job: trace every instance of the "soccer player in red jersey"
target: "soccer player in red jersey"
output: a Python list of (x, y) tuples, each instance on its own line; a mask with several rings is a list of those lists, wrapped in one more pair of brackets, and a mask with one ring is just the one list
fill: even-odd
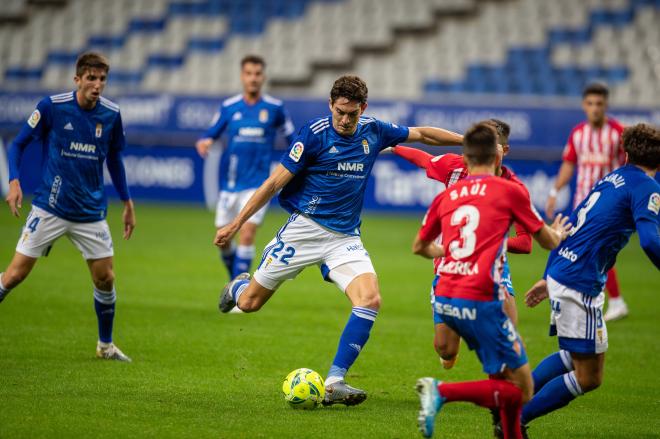
[[(462, 155), (456, 154), (446, 154), (438, 156), (434, 156), (418, 149), (401, 146), (395, 146), (391, 151), (416, 165), (426, 170), (428, 177), (443, 183), (447, 188), (468, 176), (468, 170)], [(496, 165), (495, 175), (525, 186), (510, 169), (502, 165), (502, 157), (509, 153), (509, 140), (510, 126), (504, 122), (496, 119), (483, 121), (497, 131), (499, 144)], [(434, 346), (444, 368), (448, 369), (452, 368), (456, 360), (460, 346), (460, 337), (453, 333), (450, 338), (440, 339), (437, 331), (434, 340)], [(507, 248), (510, 253), (530, 253), (532, 249), (532, 239), (529, 233), (519, 223), (514, 223), (516, 236), (508, 239)], [(516, 327), (517, 325), (517, 312), (508, 262), (505, 262), (505, 273), (502, 277), (502, 281), (507, 288), (508, 293), (505, 302), (505, 311)], [(435, 258), (434, 263), (434, 272), (436, 276), (432, 285), (436, 286), (438, 275), (437, 269), (443, 258)], [(440, 315), (435, 320), (436, 328), (443, 324)]]
[[(621, 140), (624, 127), (616, 120), (606, 115), (609, 91), (603, 84), (590, 84), (583, 92), (582, 108), (585, 113), (587, 120), (574, 127), (570, 134), (563, 153), (563, 161), (553, 188), (551, 189), (547, 200), (546, 209), (547, 218), (551, 219), (554, 214), (557, 194), (559, 190), (569, 183), (573, 176), (577, 166), (577, 185), (573, 203), (573, 208), (577, 207), (590, 192), (593, 186), (603, 177), (619, 167), (625, 164), (625, 153)], [(628, 307), (621, 296), (615, 268), (608, 270), (606, 289), (609, 295), (608, 309), (604, 316), (605, 321), (616, 320), (628, 316)]]
[[(416, 382), (421, 404), (418, 420), (419, 429), (425, 437), (432, 437), (436, 415), (445, 402), (468, 401), (487, 408), (499, 410), (505, 438), (521, 438), (520, 419), (521, 406), (531, 398), (533, 391), (533, 382), (523, 343), (510, 319), (503, 311), (503, 300), (507, 291), (500, 281), (510, 225), (515, 221), (527, 230), (544, 248), (553, 249), (565, 238), (570, 227), (565, 218), (558, 216), (552, 227), (546, 226), (531, 204), (529, 194), (523, 186), (495, 176), (497, 153), (497, 134), (491, 126), (481, 122), (469, 129), (464, 136), (463, 154), (468, 167), (469, 176), (438, 195), (429, 208), (423, 225), (413, 244), (414, 253), (430, 258), (445, 256), (437, 271), (441, 275), (435, 290), (434, 313), (442, 316), (445, 331), (459, 334), (477, 354), (489, 379), (480, 381), (456, 383), (443, 383), (431, 378), (421, 378)], [(434, 242), (442, 232), (441, 246)]]

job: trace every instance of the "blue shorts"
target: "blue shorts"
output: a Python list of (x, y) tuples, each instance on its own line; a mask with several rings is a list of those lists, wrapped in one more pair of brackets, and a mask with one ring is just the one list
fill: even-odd
[(444, 297), (435, 297), (434, 312), (434, 319), (437, 323), (437, 318), (459, 334), (465, 341), (470, 349), (475, 351), (482, 364), (484, 373), (495, 374), (501, 372), (506, 368), (517, 369), (528, 362), (524, 346), (514, 326), (502, 309), (502, 301), (491, 301), (487, 302)]

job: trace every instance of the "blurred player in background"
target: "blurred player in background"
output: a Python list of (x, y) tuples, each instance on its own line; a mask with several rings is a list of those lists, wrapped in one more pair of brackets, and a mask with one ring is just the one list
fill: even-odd
[(289, 151), (284, 153), (278, 166), (232, 222), (217, 232), (215, 243), (220, 246), (226, 245), (249, 217), (261, 208), (282, 188), (278, 201), (292, 215), (264, 250), (261, 263), (251, 280), (248, 272), (240, 275), (225, 287), (220, 304), (221, 312), (228, 312), (236, 304), (245, 312), (259, 311), (284, 281), (295, 278), (306, 266), (318, 265), (325, 277), (335, 283), (346, 295), (352, 305), (351, 313), (340, 340), (336, 355), (327, 377), (324, 405), (340, 404), (355, 405), (364, 401), (368, 394), (345, 383), (345, 375), (365, 346), (379, 310), (381, 301), (377, 277), (369, 256), (360, 239), (361, 210), (368, 179), (377, 156), (385, 148), (404, 141), (438, 145), (459, 145), (463, 136), (439, 128), (423, 127), (403, 127), (362, 116), (367, 107), (368, 90), (365, 82), (355, 76), (341, 76), (332, 86), (329, 102), (331, 115), (311, 121), (301, 128)]
[[(553, 188), (550, 191), (546, 206), (546, 215), (550, 220), (554, 217), (557, 192), (570, 182), (577, 166), (577, 183), (573, 206), (578, 206), (585, 198), (595, 184), (607, 174), (624, 164), (625, 156), (621, 140), (623, 126), (616, 120), (606, 115), (609, 90), (602, 84), (590, 84), (583, 92), (582, 108), (588, 120), (579, 124), (571, 131), (563, 153), (563, 161)], [(604, 317), (606, 321), (619, 319), (628, 315), (628, 308), (621, 295), (616, 271), (613, 266), (608, 273), (606, 285), (606, 289), (609, 295), (608, 308)]]
[[(196, 144), (196, 148), (201, 157), (205, 157), (214, 141), (226, 132), (228, 140), (220, 161), (220, 191), (217, 204), (215, 224), (216, 228), (224, 227), (237, 215), (256, 190), (266, 179), (270, 173), (271, 159), (277, 132), (281, 132), (289, 143), (293, 140), (294, 127), (281, 101), (261, 92), (266, 77), (265, 72), (266, 64), (262, 57), (249, 55), (242, 59), (240, 76), (244, 92), (227, 99), (221, 105), (212, 125)], [(268, 206), (265, 205), (255, 213), (242, 225), (237, 248), (232, 240), (223, 245), (220, 250), (222, 259), (228, 270), (230, 279), (243, 272), (249, 271), (252, 260), (255, 254), (254, 242), (257, 229), (262, 222)]]
[(549, 296), (551, 307), (551, 333), (558, 336), (560, 350), (544, 359), (533, 371), (535, 397), (524, 407), (522, 418), (524, 424), (564, 406), (577, 397), (600, 386), (603, 377), (605, 352), (608, 346), (607, 328), (602, 316), (604, 298), (603, 289), (607, 270), (614, 265), (617, 254), (624, 248), (633, 232), (637, 230), (641, 246), (656, 268), (660, 269), (660, 237), (659, 232), (660, 186), (653, 177), (660, 166), (660, 131), (647, 125), (639, 124), (624, 130), (623, 141), (628, 164), (609, 174), (599, 181), (570, 217), (574, 225), (565, 241), (550, 254), (543, 280), (538, 282), (526, 295), (527, 306), (533, 307)]
[(41, 101), (9, 148), (10, 188), (6, 200), (13, 215), (18, 217), (22, 202), (22, 192), (19, 179), (19, 171), (24, 150), (32, 142), (41, 142), (43, 159), (41, 182), (35, 193), (31, 210), (18, 243), (14, 257), (4, 273), (0, 273), (0, 301), (14, 288), (28, 276), (40, 256), (47, 256), (53, 244), (60, 236), (66, 235), (78, 248), (87, 262), (94, 285), (94, 301), (98, 322), (99, 338), (95, 356), (105, 359), (131, 361), (113, 344), (112, 335), (116, 296), (114, 283), (112, 238), (106, 221), (107, 205), (103, 175), (103, 163), (106, 162), (114, 185), (123, 203), (124, 240), (130, 238), (136, 223), (133, 203), (129, 194), (121, 152), (126, 145), (119, 106), (101, 96), (105, 86), (110, 65), (104, 56), (92, 52), (81, 55), (77, 60), (74, 80), (78, 90), (45, 98)]
[[(467, 177), (468, 171), (463, 155), (447, 153), (439, 156), (434, 156), (418, 149), (398, 145), (390, 149), (397, 155), (426, 170), (427, 176), (432, 179), (442, 182), (448, 188)], [(509, 140), (510, 126), (501, 120), (491, 119), (483, 122), (496, 130), (498, 137), (498, 151), (496, 159), (495, 175), (525, 186), (510, 169), (502, 165), (502, 158), (510, 151)], [(445, 369), (450, 369), (455, 363), (460, 348), (460, 337), (455, 333), (451, 332), (449, 338), (441, 339), (439, 335), (447, 331), (442, 331), (441, 327), (445, 326), (440, 315), (435, 314), (436, 335), (434, 341), (435, 348)], [(521, 224), (514, 222), (516, 237), (508, 237), (507, 250), (512, 253), (529, 254), (532, 249), (532, 237)], [(508, 291), (504, 303), (505, 311), (515, 326), (517, 326), (517, 311), (508, 260), (504, 261), (504, 270), (501, 281)], [(439, 277), (437, 271), (442, 262), (442, 258), (435, 258), (434, 263), (434, 269), (435, 277), (432, 283), (431, 297), (433, 302), (435, 296), (434, 291)]]
[[(435, 291), (434, 314), (441, 316), (442, 328), (441, 340), (457, 333), (475, 351), (490, 379), (476, 382), (442, 383), (432, 378), (421, 378), (416, 382), (421, 404), (418, 420), (419, 429), (425, 437), (432, 437), (436, 417), (444, 402), (467, 401), (499, 412), (505, 438), (521, 438), (519, 417), (522, 405), (532, 397), (533, 383), (523, 343), (510, 319), (503, 311), (503, 301), (508, 291), (501, 281), (509, 231), (513, 221), (517, 222), (545, 248), (554, 249), (566, 235), (569, 226), (564, 217), (558, 216), (552, 227), (546, 226), (532, 206), (528, 191), (521, 185), (495, 176), (498, 157), (497, 133), (490, 124), (479, 123), (468, 130), (465, 135), (463, 151), (469, 175), (437, 196), (429, 208), (422, 227), (413, 244), (413, 253), (430, 258), (444, 257), (437, 271), (440, 275)], [(442, 232), (441, 245), (436, 244), (436, 239)]]

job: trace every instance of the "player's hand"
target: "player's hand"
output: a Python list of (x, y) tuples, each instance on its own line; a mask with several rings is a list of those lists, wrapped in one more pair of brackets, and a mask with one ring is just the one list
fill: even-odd
[(131, 236), (136, 225), (136, 218), (134, 209), (134, 205), (132, 200), (124, 201), (123, 221), (124, 227), (123, 238), (126, 240), (130, 239)]
[(7, 197), (5, 199), (8, 205), (13, 216), (17, 217), (21, 216), (19, 210), (21, 209), (22, 205), (23, 196), (19, 180), (15, 179), (9, 182), (9, 191)]
[(549, 295), (547, 288), (547, 284), (546, 280), (542, 279), (537, 282), (531, 289), (526, 292), (525, 297), (525, 302), (527, 306), (531, 308), (536, 306), (548, 297)]
[(216, 246), (220, 247), (224, 246), (231, 241), (240, 228), (241, 227), (233, 222), (226, 225), (217, 230), (216, 235), (213, 242)]
[(569, 222), (568, 223), (569, 217), (561, 214), (558, 214), (555, 218), (551, 227), (559, 236), (562, 242), (568, 235), (573, 225)]
[(195, 145), (196, 148), (198, 153), (202, 158), (206, 158), (208, 154), (208, 152), (213, 143), (213, 139), (209, 138), (204, 138), (198, 140)]
[(390, 146), (390, 147), (385, 148), (380, 152), (383, 153), (394, 153), (394, 147)]
[(546, 217), (549, 220), (553, 219), (555, 211), (556, 203), (556, 196), (548, 196), (546, 203), (545, 211)]

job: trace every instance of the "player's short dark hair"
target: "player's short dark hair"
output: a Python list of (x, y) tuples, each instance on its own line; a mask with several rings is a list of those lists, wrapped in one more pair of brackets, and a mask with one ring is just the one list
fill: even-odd
[(582, 96), (583, 99), (590, 95), (599, 95), (606, 99), (607, 99), (609, 95), (609, 91), (606, 85), (599, 83), (591, 83), (586, 86), (583, 91)]
[(647, 124), (641, 123), (624, 129), (622, 138), (624, 150), (627, 152), (629, 163), (646, 167), (653, 169), (657, 169), (660, 164), (660, 130)]
[(93, 68), (97, 68), (103, 70), (108, 74), (110, 67), (108, 59), (103, 55), (97, 52), (85, 52), (79, 56), (76, 62), (76, 76), (82, 77), (86, 71)]
[(488, 165), (494, 163), (497, 152), (497, 133), (491, 124), (484, 122), (480, 122), (469, 128), (464, 135), (463, 142), (463, 153), (468, 165), (476, 166), (481, 165)]
[(248, 54), (241, 59), (241, 68), (243, 68), (248, 63), (261, 65), (265, 70), (266, 64), (266, 63), (263, 57), (256, 55), (252, 54)]
[(366, 84), (362, 79), (357, 76), (351, 75), (345, 75), (338, 78), (334, 83), (330, 93), (330, 99), (332, 104), (338, 99), (342, 97), (347, 99), (350, 101), (356, 101), (362, 104), (366, 103), (368, 98), (368, 89)]
[(484, 122), (493, 127), (496, 131), (498, 135), (498, 139), (499, 143), (508, 144), (509, 140), (510, 130), (510, 126), (505, 122), (495, 118), (491, 118)]

